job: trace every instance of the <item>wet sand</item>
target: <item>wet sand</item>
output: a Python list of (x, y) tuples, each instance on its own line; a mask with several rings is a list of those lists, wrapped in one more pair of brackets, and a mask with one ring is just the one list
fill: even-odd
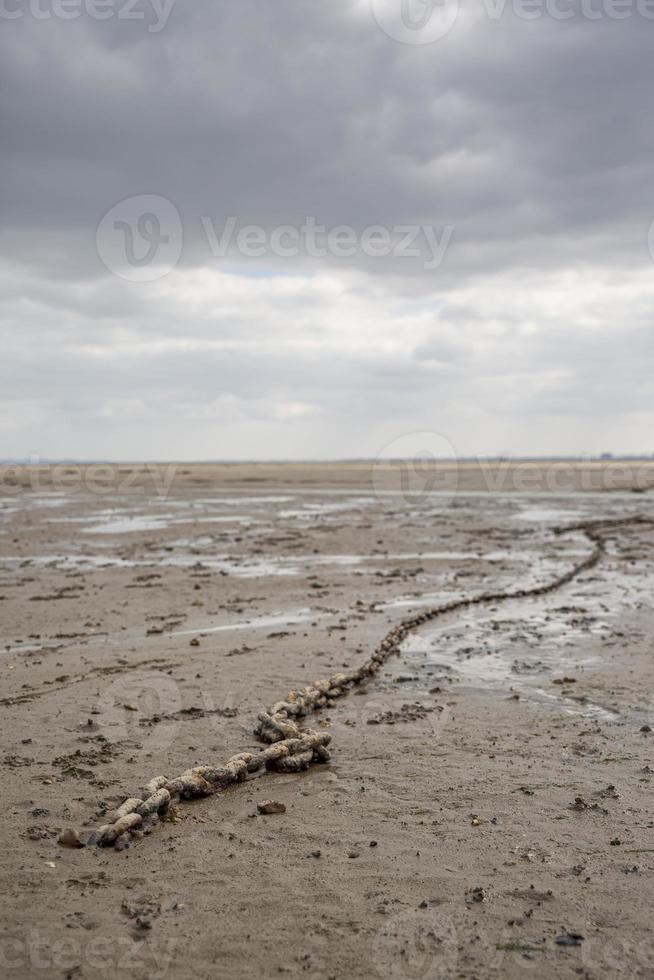
[[(91, 829), (147, 779), (260, 747), (252, 733), (257, 713), (298, 686), (363, 661), (391, 626), (412, 612), (468, 595), (545, 583), (582, 559), (590, 546), (580, 533), (554, 535), (554, 526), (634, 515), (654, 518), (652, 464), (449, 465), (433, 469), (353, 463), (321, 464), (21, 469), (0, 471), (0, 613), (3, 623), (1, 720), (4, 799), (0, 967), (10, 977), (297, 977), (375, 978), (654, 976), (649, 920), (654, 866), (651, 649), (654, 524), (606, 531), (607, 553), (600, 564), (554, 594), (454, 613), (413, 633), (381, 675), (310, 722), (333, 735), (333, 761), (304, 773), (264, 776), (179, 808), (179, 817), (124, 851), (61, 848), (57, 836), (67, 827)], [(270, 798), (285, 803), (286, 813), (260, 816), (256, 804)]]

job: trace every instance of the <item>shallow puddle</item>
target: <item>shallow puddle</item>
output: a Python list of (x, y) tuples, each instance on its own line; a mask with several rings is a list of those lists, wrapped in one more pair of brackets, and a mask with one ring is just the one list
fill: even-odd
[(206, 626), (176, 631), (169, 635), (174, 636), (200, 635), (249, 629), (261, 629), (282, 626), (290, 626), (323, 619), (325, 614), (317, 613), (308, 608), (298, 609), (298, 610), (256, 617), (231, 623), (214, 626)]
[[(542, 597), (516, 599), (470, 607), (423, 626), (404, 641), (402, 651), (416, 671), (417, 683), (422, 687), (433, 684), (433, 672), (423, 672), (421, 668), (436, 668), (447, 678), (455, 678), (458, 686), (494, 691), (505, 696), (515, 693), (526, 700), (598, 720), (617, 720), (617, 714), (608, 707), (593, 703), (583, 696), (584, 669), (593, 668), (611, 669), (613, 647), (620, 631), (614, 631), (625, 608), (636, 608), (651, 591), (654, 584), (654, 574), (651, 569), (643, 570), (643, 574), (624, 574), (620, 569), (603, 568), (601, 578), (593, 573), (587, 580), (582, 577), (564, 590)], [(431, 595), (402, 601), (406, 606), (426, 604)], [(574, 681), (553, 685), (553, 680), (573, 677), (578, 682), (581, 694), (577, 695)], [(449, 601), (453, 596), (435, 593), (436, 602)], [(384, 606), (391, 609), (401, 601)]]
[(574, 510), (558, 508), (531, 507), (520, 511), (515, 515), (516, 519), (521, 520), (538, 523), (545, 522), (560, 524), (579, 522), (588, 516), (588, 512), (583, 510), (574, 509)]

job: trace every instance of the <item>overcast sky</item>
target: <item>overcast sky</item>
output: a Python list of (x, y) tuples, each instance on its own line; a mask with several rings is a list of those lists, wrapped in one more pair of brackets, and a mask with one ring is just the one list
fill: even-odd
[(58, 0), (0, 0), (0, 97), (2, 104), (0, 315), (0, 457), (153, 458), (324, 458), (378, 455), (420, 432), (446, 454), (537, 454), (654, 451), (654, 266), (647, 237), (654, 247), (653, 2), (622, 0), (620, 20), (609, 0), (567, 1), (467, 0), (430, 7), (416, 0), (218, 0)]

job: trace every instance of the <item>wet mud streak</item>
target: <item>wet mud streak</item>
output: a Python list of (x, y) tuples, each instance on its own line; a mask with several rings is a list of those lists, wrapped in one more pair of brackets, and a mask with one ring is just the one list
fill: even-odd
[(269, 746), (256, 753), (245, 752), (234, 756), (220, 766), (200, 765), (187, 770), (175, 778), (155, 777), (137, 794), (128, 798), (114, 814), (112, 821), (86, 837), (76, 841), (76, 845), (95, 843), (121, 850), (152, 831), (160, 819), (165, 818), (172, 803), (211, 795), (256, 773), (271, 772), (297, 772), (330, 760), (329, 734), (301, 728), (300, 720), (317, 710), (331, 705), (359, 684), (373, 677), (388, 659), (399, 652), (400, 645), (410, 632), (435, 619), (467, 607), (542, 596), (557, 591), (597, 565), (605, 553), (608, 533), (628, 526), (653, 524), (654, 520), (639, 516), (583, 522), (553, 529), (555, 534), (583, 533), (593, 547), (588, 556), (562, 574), (541, 585), (508, 591), (488, 592), (436, 606), (404, 619), (385, 635), (368, 660), (357, 668), (346, 673), (337, 673), (291, 693), (259, 716), (254, 734)]

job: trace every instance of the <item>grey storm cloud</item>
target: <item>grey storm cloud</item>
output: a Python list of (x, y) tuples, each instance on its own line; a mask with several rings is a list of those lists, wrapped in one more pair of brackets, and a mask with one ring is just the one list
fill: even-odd
[[(94, 19), (85, 0), (64, 20), (53, 0), (1, 0), (0, 5), (1, 210), (0, 317), (4, 354), (0, 367), (0, 455), (214, 457), (373, 455), (402, 432), (442, 431), (461, 452), (532, 451), (535, 432), (542, 452), (649, 450), (654, 269), (647, 236), (654, 214), (654, 130), (648, 123), (652, 98), (651, 41), (654, 24), (635, 3), (622, 21), (606, 14), (606, 0), (595, 0), (596, 20), (577, 2), (572, 19), (558, 19), (545, 0), (541, 17), (488, 16), (489, 0), (466, 0), (448, 34), (430, 44), (402, 44), (382, 30), (374, 16), (378, 0), (314, 3), (286, 0), (176, 0), (170, 3), (114, 1), (105, 20)], [(145, 195), (164, 197), (180, 215), (179, 254), (167, 276), (143, 283), (121, 278), (95, 249), (102, 218), (119, 202)], [(328, 230), (347, 225), (356, 243), (351, 254), (307, 254), (303, 238), (292, 256), (270, 248), (270, 235), (282, 224), (299, 230), (308, 217)], [(406, 225), (434, 230), (416, 233), (417, 254), (367, 254), (360, 242), (369, 226), (382, 226), (396, 242)], [(206, 227), (219, 237), (230, 216), (239, 228), (260, 226), (266, 243), (261, 255), (245, 255), (236, 236), (216, 255)]]

